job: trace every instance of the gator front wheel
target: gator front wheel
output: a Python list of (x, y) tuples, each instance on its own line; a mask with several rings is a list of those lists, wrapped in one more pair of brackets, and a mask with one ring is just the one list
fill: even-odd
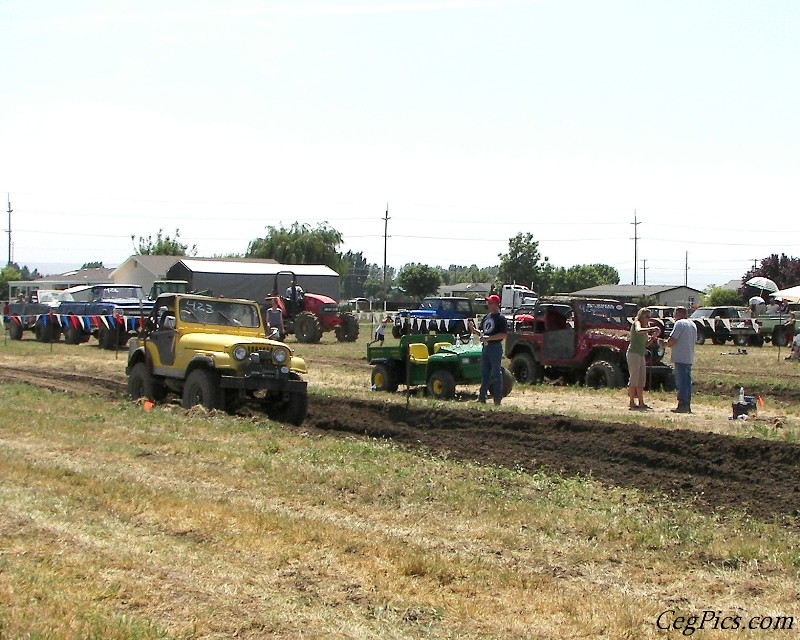
[(428, 393), (433, 397), (439, 399), (452, 399), (455, 395), (456, 384), (454, 377), (447, 371), (443, 370), (434, 372), (429, 379), (427, 385)]

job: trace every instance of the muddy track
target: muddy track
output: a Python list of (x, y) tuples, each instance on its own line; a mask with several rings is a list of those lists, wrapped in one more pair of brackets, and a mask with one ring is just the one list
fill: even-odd
[[(669, 497), (692, 500), (704, 511), (742, 510), (761, 520), (800, 515), (800, 445), (706, 433), (581, 420), (558, 415), (540, 416), (500, 412), (490, 413), (473, 409), (407, 407), (401, 404), (314, 395), (310, 403), (309, 416), (302, 429), (340, 435), (353, 435), (388, 439), (411, 448), (421, 448), (452, 458), (533, 471), (541, 468), (568, 476), (587, 475), (607, 485), (661, 492)], [(57, 374), (20, 368), (4, 367), (0, 372), (0, 381), (21, 382), (58, 391), (95, 394), (112, 399), (124, 396), (125, 381), (75, 374)]]

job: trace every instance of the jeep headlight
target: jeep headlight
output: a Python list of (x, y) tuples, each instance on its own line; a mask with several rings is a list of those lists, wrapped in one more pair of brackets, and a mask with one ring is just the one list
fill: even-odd
[(243, 361), (247, 356), (247, 350), (244, 346), (240, 345), (235, 347), (233, 351), (233, 356), (235, 360), (239, 361)]
[(273, 349), (272, 356), (273, 362), (280, 365), (285, 363), (288, 358), (288, 350), (280, 348)]

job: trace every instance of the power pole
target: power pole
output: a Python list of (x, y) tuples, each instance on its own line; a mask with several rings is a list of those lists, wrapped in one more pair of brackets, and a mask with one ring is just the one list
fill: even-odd
[(688, 251), (686, 251), (685, 254), (685, 266), (684, 285), (685, 287), (688, 286)]
[(638, 225), (642, 223), (637, 221), (637, 213), (635, 209), (634, 214), (634, 222), (632, 223), (634, 227), (634, 271), (633, 284), (636, 285), (638, 284), (638, 280), (637, 276), (638, 270)]
[(642, 269), (643, 273), (643, 285), (646, 286), (646, 273), (647, 269), (646, 262), (647, 264), (647, 259), (642, 259), (643, 265)]
[(10, 198), (10, 194), (7, 194), (7, 199), (8, 205), (7, 209), (8, 217), (8, 227), (7, 231), (8, 237), (8, 266), (10, 266), (12, 262), (12, 244), (11, 213), (14, 211), (11, 209)]
[(386, 308), (386, 303), (388, 295), (387, 280), (387, 257), (388, 235), (389, 208), (387, 203), (384, 221), (384, 255), (383, 278), (384, 302), (384, 311)]

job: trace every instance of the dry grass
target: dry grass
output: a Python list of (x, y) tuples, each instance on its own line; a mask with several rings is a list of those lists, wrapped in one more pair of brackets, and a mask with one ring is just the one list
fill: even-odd
[[(124, 401), (99, 407), (95, 401), (9, 385), (0, 386), (0, 637), (193, 638), (265, 637), (360, 638), (497, 638), (656, 637), (654, 619), (667, 607), (693, 612), (709, 607), (729, 612), (793, 614), (798, 599), (799, 533), (737, 517), (714, 518), (654, 496), (605, 488), (589, 480), (475, 466), (403, 451), (387, 443), (317, 437), (220, 415), (164, 407), (148, 413)], [(21, 422), (19, 406), (30, 408)]]

